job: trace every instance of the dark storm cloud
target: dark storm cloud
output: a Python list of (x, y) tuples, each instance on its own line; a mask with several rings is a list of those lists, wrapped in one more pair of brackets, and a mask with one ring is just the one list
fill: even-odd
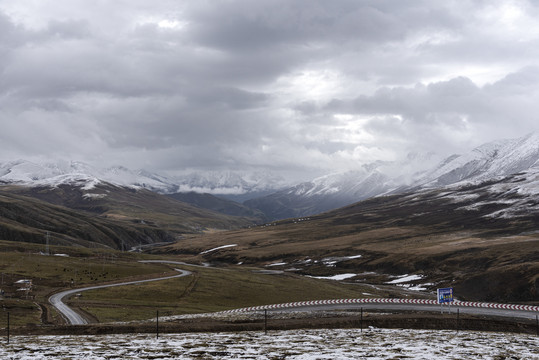
[(214, 47), (237, 51), (250, 52), (266, 48), (278, 48), (290, 45), (294, 46), (313, 43), (327, 43), (332, 44), (338, 42), (354, 43), (358, 42), (373, 43), (403, 40), (408, 32), (415, 28), (429, 26), (441, 27), (451, 25), (453, 20), (449, 12), (439, 9), (431, 9), (423, 2), (419, 1), (339, 1), (335, 2), (319, 1), (265, 1), (252, 2), (235, 1), (211, 3), (211, 11), (206, 7), (195, 8), (192, 13), (195, 24), (192, 36), (200, 42)]
[(450, 151), (508, 135), (515, 136), (536, 129), (537, 98), (539, 26), (535, 25), (539, 9), (528, 1), (461, 2), (399, 1), (283, 1), (133, 1), (95, 2), (58, 0), (31, 3), (15, 2), (0, 4), (0, 109), (2, 157), (29, 157), (66, 158), (160, 170), (205, 169), (265, 169), (322, 173), (358, 166), (381, 157), (386, 160), (408, 151)]
[(539, 101), (539, 92), (537, 88), (539, 73), (539, 67), (527, 67), (515, 73), (510, 74), (497, 82), (480, 87), (465, 77), (461, 77), (425, 85), (421, 84), (411, 87), (382, 88), (370, 96), (363, 96), (348, 100), (332, 100), (320, 110), (326, 113), (341, 113), (370, 116), (371, 118), (365, 128), (381, 137), (391, 134), (400, 138), (407, 138), (409, 142), (428, 148), (435, 148), (436, 144), (450, 148), (455, 151), (473, 138), (478, 143), (494, 138), (517, 137), (524, 131), (539, 131), (537, 123), (537, 105)]

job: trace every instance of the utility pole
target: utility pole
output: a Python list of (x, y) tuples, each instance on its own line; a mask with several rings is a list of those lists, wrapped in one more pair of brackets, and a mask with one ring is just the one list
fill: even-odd
[(157, 309), (156, 314), (156, 338), (159, 339), (159, 312)]
[(47, 231), (46, 234), (46, 249), (45, 253), (46, 255), (50, 255), (49, 248), (49, 231)]

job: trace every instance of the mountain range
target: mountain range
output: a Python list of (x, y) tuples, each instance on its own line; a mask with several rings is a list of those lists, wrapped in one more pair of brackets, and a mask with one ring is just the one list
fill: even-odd
[[(379, 290), (388, 284), (397, 284), (405, 289), (434, 291), (441, 287), (453, 287), (459, 299), (478, 301), (523, 302), (536, 302), (539, 298), (539, 174), (536, 164), (529, 156), (533, 151), (519, 157), (523, 164), (533, 164), (528, 169), (510, 174), (512, 166), (500, 167), (510, 152), (490, 152), (486, 160), (481, 150), (460, 166), (442, 165), (452, 170), (442, 174), (452, 174), (458, 181), (438, 188), (426, 173), (421, 179), (425, 182), (416, 188), (401, 193), (374, 197), (317, 215), (276, 221), (253, 228), (183, 239), (154, 251), (161, 254), (181, 253), (182, 259), (189, 262), (223, 263), (265, 267), (275, 273), (293, 273), (330, 279), (345, 275), (348, 282), (370, 284)], [(481, 175), (495, 168), (500, 170), (500, 174), (486, 179)], [(465, 172), (473, 164), (486, 172)], [(204, 249), (217, 249), (209, 253)], [(526, 141), (519, 144), (532, 144)]]
[[(302, 218), (280, 220), (253, 228), (183, 239), (154, 251), (163, 254), (181, 254), (183, 260), (189, 262), (223, 263), (265, 267), (276, 273), (293, 273), (331, 279), (345, 274), (348, 282), (367, 283), (380, 290), (387, 284), (397, 284), (405, 289), (434, 291), (441, 287), (453, 287), (459, 299), (478, 301), (535, 302), (539, 299), (539, 197), (539, 174), (533, 170), (476, 183), (455, 184), (442, 188), (428, 188), (406, 193), (375, 197), (321, 214)], [(217, 249), (209, 253), (204, 249)]]
[(451, 155), (433, 167), (420, 169), (419, 163), (428, 164), (430, 159), (425, 156), (413, 157), (404, 162), (396, 163), (380, 162), (368, 165), (359, 170), (329, 175), (285, 189), (263, 197), (246, 201), (245, 205), (262, 211), (270, 219), (274, 220), (292, 217), (302, 217), (316, 214), (337, 208), (375, 196), (396, 194), (430, 188), (438, 188), (451, 185), (473, 184), (525, 171), (536, 174), (539, 170), (539, 134), (533, 133), (521, 138), (490, 142), (462, 155)]
[[(135, 189), (144, 189), (161, 194), (166, 194), (186, 203), (230, 215), (253, 217), (263, 221), (309, 216), (334, 209), (376, 196), (395, 194), (454, 185), (473, 184), (525, 171), (532, 175), (539, 170), (539, 134), (533, 133), (521, 138), (495, 141), (480, 146), (465, 154), (449, 156), (434, 166), (428, 166), (432, 161), (432, 155), (414, 155), (401, 162), (384, 162), (380, 161), (365, 165), (356, 170), (332, 174), (291, 186), (286, 186), (286, 180), (268, 173), (242, 174), (229, 172), (193, 173), (183, 176), (166, 176), (142, 170), (131, 170), (121, 166), (99, 169), (81, 162), (54, 162), (38, 164), (22, 160), (0, 163), (0, 184), (51, 187), (62, 185), (72, 185), (90, 189), (94, 186), (105, 183)], [(228, 202), (232, 198), (244, 203)]]
[[(398, 277), (413, 273), (416, 280), (408, 286), (430, 289), (452, 285), (462, 298), (493, 301), (537, 301), (539, 294), (538, 236), (539, 212), (539, 135), (531, 134), (518, 139), (494, 141), (461, 155), (452, 155), (432, 167), (418, 167), (417, 163), (429, 164), (430, 156), (412, 156), (402, 163), (378, 162), (344, 173), (330, 175), (280, 190), (262, 197), (248, 200), (241, 204), (206, 194), (179, 192), (182, 182), (161, 175), (118, 167), (101, 170), (79, 162), (42, 164), (20, 161), (0, 163), (0, 239), (43, 243), (46, 232), (50, 234), (51, 245), (103, 246), (118, 249), (165, 242), (170, 244), (152, 251), (181, 256), (183, 261), (271, 266), (272, 271), (289, 271), (311, 276), (355, 275), (351, 281), (367, 282), (383, 286)], [(189, 183), (190, 191), (196, 183), (205, 188), (220, 189), (234, 185), (233, 176), (224, 176), (228, 181), (202, 183), (207, 177)], [(241, 191), (257, 182), (245, 182)]]
[(36, 163), (24, 160), (18, 160), (0, 163), (0, 184), (15, 184), (33, 186), (54, 186), (62, 184), (74, 184), (107, 182), (115, 185), (128, 187), (137, 189), (142, 188), (162, 194), (183, 193), (193, 192), (215, 194), (230, 196), (240, 196), (246, 194), (265, 194), (285, 186), (286, 182), (283, 178), (273, 174), (264, 172), (244, 173), (228, 172), (194, 172), (179, 176), (164, 175), (144, 170), (132, 170), (122, 166), (115, 166), (107, 168), (98, 168), (83, 162), (75, 161), (54, 161), (42, 163)]

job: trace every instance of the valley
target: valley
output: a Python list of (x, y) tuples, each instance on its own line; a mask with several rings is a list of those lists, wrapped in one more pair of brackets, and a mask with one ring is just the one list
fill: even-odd
[[(382, 177), (376, 172), (389, 164), (381, 163), (357, 179), (353, 173), (346, 174), (346, 182), (356, 190), (352, 192), (336, 185), (340, 176), (330, 176), (314, 181), (313, 185), (297, 185), (292, 192), (282, 191), (240, 204), (208, 194), (168, 192), (179, 189), (170, 179), (146, 172), (134, 172), (122, 167), (109, 170), (88, 169), (81, 163), (60, 166), (31, 164), (23, 161), (0, 165), (0, 248), (4, 310), (12, 311), (18, 325), (60, 324), (65, 321), (47, 301), (57, 291), (126, 282), (133, 283), (120, 288), (96, 288), (65, 300), (93, 324), (150, 319), (158, 308), (166, 316), (221, 311), (235, 308), (301, 301), (346, 298), (433, 298), (438, 287), (452, 287), (458, 300), (537, 305), (539, 298), (539, 184), (537, 135), (530, 135), (520, 139), (486, 144), (468, 154), (450, 157), (430, 170), (420, 174), (413, 185), (401, 186), (399, 181)], [(303, 207), (306, 212), (281, 212), (280, 216), (261, 207), (247, 205), (274, 197), (279, 204)], [(192, 272), (187, 276), (150, 283), (133, 282), (178, 274), (172, 265), (143, 262), (150, 260), (182, 262), (181, 269)], [(15, 284), (31, 279), (32, 289), (22, 293)], [(306, 215), (281, 219), (286, 214)], [(366, 198), (357, 202), (359, 192)], [(205, 188), (214, 186), (203, 180)], [(330, 208), (313, 207), (325, 204)]]
[[(58, 325), (65, 322), (49, 302), (49, 297), (60, 290), (82, 288), (99, 285), (139, 281), (177, 275), (176, 267), (191, 271), (190, 275), (154, 282), (143, 282), (136, 284), (85, 291), (78, 296), (76, 292), (64, 300), (68, 305), (80, 312), (93, 323), (123, 322), (134, 320), (145, 320), (155, 316), (156, 311), (165, 316), (211, 312), (231, 309), (236, 307), (315, 299), (355, 298), (369, 292), (370, 296), (383, 297), (395, 292), (391, 289), (373, 291), (370, 287), (329, 281), (322, 281), (293, 274), (266, 274), (253, 267), (213, 267), (163, 264), (151, 261), (168, 259), (173, 262), (177, 257), (166, 257), (98, 248), (66, 247), (50, 246), (51, 255), (43, 255), (44, 245), (0, 241), (0, 262), (3, 292), (1, 303), (4, 311), (11, 313), (11, 327), (29, 327)], [(20, 291), (21, 287), (17, 285), (20, 280), (28, 281), (31, 285)], [(6, 328), (6, 317), (0, 317), (0, 327)]]
[[(397, 276), (415, 274), (416, 279), (399, 285), (433, 291), (438, 287), (453, 286), (459, 298), (465, 300), (511, 302), (536, 302), (538, 298), (539, 268), (539, 234), (536, 229), (537, 215), (530, 208), (510, 217), (492, 215), (518, 210), (509, 202), (503, 201), (503, 196), (519, 197), (515, 194), (502, 192), (495, 197), (499, 200), (477, 207), (478, 200), (490, 198), (492, 186), (502, 189), (518, 179), (508, 177), (497, 182), (446, 190), (429, 190), (414, 193), (375, 198), (333, 211), (307, 218), (283, 220), (250, 229), (200, 236), (186, 237), (173, 244), (153, 249), (155, 253), (175, 253), (190, 261), (202, 261), (216, 263), (238, 263), (312, 276), (334, 276), (340, 274), (354, 274), (346, 278), (348, 282), (384, 284), (394, 280)], [(237, 245), (206, 253), (202, 252), (227, 244)], [(472, 188), (477, 197), (468, 196)]]

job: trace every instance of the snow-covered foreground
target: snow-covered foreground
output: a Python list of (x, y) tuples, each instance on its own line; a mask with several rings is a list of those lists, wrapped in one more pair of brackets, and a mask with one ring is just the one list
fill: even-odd
[(452, 331), (376, 329), (370, 328), (362, 332), (358, 329), (334, 330), (313, 330), (271, 331), (266, 335), (262, 332), (162, 334), (158, 340), (155, 335), (146, 334), (86, 336), (24, 336), (12, 337), (10, 344), (0, 346), (0, 359), (203, 359), (356, 359), (360, 358), (377, 359), (397, 358), (402, 359), (539, 359), (539, 337), (531, 335), (478, 332), (457, 332)]

